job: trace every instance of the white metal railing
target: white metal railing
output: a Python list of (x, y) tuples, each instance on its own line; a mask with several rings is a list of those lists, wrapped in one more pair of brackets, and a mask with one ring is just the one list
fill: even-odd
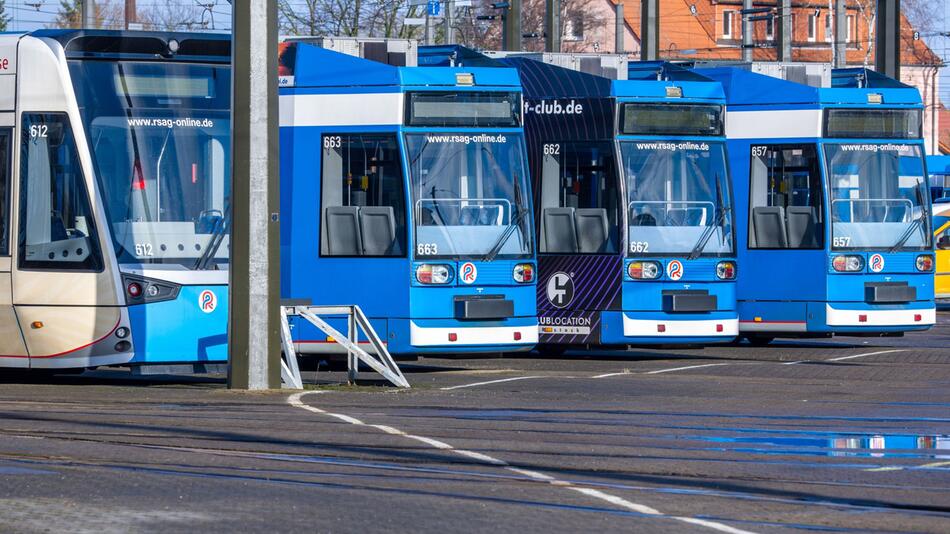
[[(319, 329), (333, 341), (347, 350), (348, 380), (352, 384), (358, 379), (359, 363), (363, 363), (398, 387), (409, 388), (409, 384), (383, 342), (373, 328), (363, 312), (358, 306), (281, 306), (281, 329), (284, 358), (282, 362), (282, 377), (285, 387), (297, 389), (303, 388), (294, 346), (290, 331), (289, 318), (293, 316), (301, 317)], [(347, 318), (347, 332), (345, 336), (326, 322), (321, 316), (343, 316)], [(360, 329), (375, 351), (375, 357), (359, 347), (358, 338)]]

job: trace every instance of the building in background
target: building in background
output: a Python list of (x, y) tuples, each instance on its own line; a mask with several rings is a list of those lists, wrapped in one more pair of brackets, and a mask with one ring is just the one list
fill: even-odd
[[(661, 58), (676, 60), (742, 60), (742, 0), (659, 0)], [(562, 0), (562, 50), (576, 52), (615, 52), (616, 5), (623, 2), (625, 23), (624, 50), (634, 59), (639, 59), (640, 0)], [(902, 81), (919, 89), (926, 108), (924, 132), (928, 154), (941, 153), (941, 133), (950, 126), (940, 119), (942, 106), (939, 101), (939, 71), (944, 61), (924, 42), (906, 17), (902, 15)], [(832, 63), (833, 59), (833, 13), (829, 0), (792, 0), (792, 61)], [(846, 56), (848, 66), (874, 66), (875, 0), (846, 0), (847, 32)], [(754, 16), (765, 18), (753, 22), (753, 58), (757, 61), (776, 61), (777, 19), (776, 0), (755, 0), (754, 8), (773, 8), (772, 17), (759, 13)], [(545, 0), (526, 0), (526, 11), (544, 9)], [(944, 132), (944, 151), (950, 153), (950, 132)], [(527, 48), (540, 48), (538, 43), (525, 42)]]

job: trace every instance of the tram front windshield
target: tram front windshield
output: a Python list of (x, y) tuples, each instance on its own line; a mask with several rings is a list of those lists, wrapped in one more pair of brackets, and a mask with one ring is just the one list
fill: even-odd
[(228, 258), (228, 224), (230, 213), (230, 67), (223, 65), (90, 61), (71, 61), (70, 70), (119, 262), (130, 264), (161, 264), (188, 269), (214, 269), (222, 266)]
[(426, 133), (406, 135), (411, 184), (416, 243), (416, 257), (420, 259), (489, 260), (496, 258), (507, 259), (529, 258), (534, 254), (523, 137), (516, 133)]
[(924, 160), (919, 146), (899, 143), (881, 144), (826, 144), (824, 148), (830, 185), (834, 249), (869, 249), (918, 250), (930, 248), (932, 240), (930, 226), (929, 193), (924, 175)]
[(723, 143), (701, 141), (622, 141), (621, 152), (628, 196), (627, 205), (629, 221), (629, 252), (633, 254), (686, 255), (696, 254), (717, 255), (729, 255), (733, 253), (731, 199)]

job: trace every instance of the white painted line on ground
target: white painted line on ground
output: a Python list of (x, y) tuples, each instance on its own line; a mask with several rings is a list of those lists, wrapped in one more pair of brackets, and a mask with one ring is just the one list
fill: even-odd
[(872, 472), (883, 472), (907, 470), (928, 469), (940, 469), (946, 467), (950, 467), (950, 461), (945, 461), (943, 462), (937, 462), (913, 466), (892, 466), (873, 468), (865, 469), (865, 471)]
[[(591, 488), (579, 486), (538, 472), (516, 468), (504, 461), (484, 454), (462, 449), (457, 449), (442, 441), (410, 434), (390, 426), (380, 425), (369, 425), (355, 418), (326, 411), (303, 403), (302, 398), (309, 394), (323, 393), (318, 391), (305, 391), (296, 393), (287, 398), (287, 403), (291, 406), (315, 413), (332, 417), (354, 425), (380, 429), (388, 433), (402, 436), (428, 444), (438, 449), (445, 450), (492, 465), (502, 467), (507, 470), (538, 481), (565, 488), (609, 503), (625, 509), (646, 515), (675, 520), (731, 534), (752, 534), (751, 532), (737, 529), (721, 523), (696, 518), (667, 515), (651, 507), (629, 501), (620, 497)], [(521, 377), (518, 379), (537, 378), (541, 377)], [(509, 381), (514, 379), (502, 380)]]
[(503, 379), (461, 385), (441, 388), (441, 390), (446, 391), (460, 389), (507, 382), (531, 379), (544, 378), (540, 376), (524, 376), (522, 377), (518, 377)]
[(803, 363), (835, 362), (883, 354), (903, 352), (908, 351), (905, 349), (897, 349), (893, 350), (887, 350), (842, 357), (834, 358), (823, 360), (804, 360), (788, 362), (783, 362), (782, 365), (795, 365)]
[(644, 374), (649, 375), (661, 374), (686, 370), (702, 368), (718, 366), (722, 366), (731, 365), (728, 363), (715, 363), (713, 364), (707, 364), (690, 366), (667, 369), (656, 370), (644, 373)]
[(620, 376), (631, 374), (635, 374), (626, 370), (622, 372), (610, 373), (604, 374), (591, 377), (593, 379), (599, 379), (611, 377)]

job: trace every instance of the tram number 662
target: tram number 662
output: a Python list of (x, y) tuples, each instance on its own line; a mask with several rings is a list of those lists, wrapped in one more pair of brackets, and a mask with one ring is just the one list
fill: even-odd
[(547, 156), (551, 156), (560, 155), (561, 149), (561, 144), (543, 144), (543, 155)]

